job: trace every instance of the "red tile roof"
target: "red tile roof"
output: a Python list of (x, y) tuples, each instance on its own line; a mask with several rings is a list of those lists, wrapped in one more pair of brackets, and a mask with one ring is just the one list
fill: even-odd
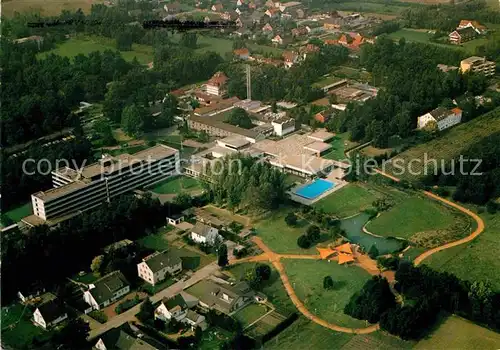
[(216, 73), (215, 73), (213, 77), (208, 81), (208, 85), (220, 86), (226, 83), (228, 79), (226, 75), (222, 72), (220, 71)]
[(242, 49), (237, 49), (233, 51), (235, 55), (249, 55), (249, 50), (246, 48), (240, 48)]

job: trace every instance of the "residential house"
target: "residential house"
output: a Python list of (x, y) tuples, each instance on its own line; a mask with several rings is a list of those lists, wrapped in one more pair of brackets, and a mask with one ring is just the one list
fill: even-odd
[(473, 56), (468, 58), (461, 61), (460, 68), (461, 72), (464, 73), (470, 71), (488, 76), (491, 76), (495, 74), (496, 67), (496, 63), (492, 61), (489, 61), (484, 57)]
[(171, 251), (165, 251), (161, 252), (156, 252), (144, 258), (142, 262), (137, 265), (138, 271), (138, 276), (152, 285), (159, 283), (166, 279), (167, 277), (181, 272), (182, 268), (182, 260), (178, 255)]
[(457, 29), (470, 28), (474, 29), (475, 30), (477, 34), (484, 34), (486, 30), (486, 28), (485, 26), (480, 24), (478, 21), (470, 20), (461, 20), (457, 28)]
[(238, 12), (234, 11), (227, 11), (220, 15), (223, 20), (232, 21), (236, 21), (237, 18), (239, 18), (239, 16)]
[(221, 3), (217, 3), (217, 4), (212, 5), (211, 10), (214, 12), (221, 12), (223, 9), (223, 5)]
[(338, 42), (338, 40), (330, 39), (326, 39), (323, 41), (324, 45), (336, 45), (340, 44)]
[(329, 121), (332, 115), (332, 111), (328, 109), (327, 110), (321, 111), (314, 115), (314, 119), (320, 123), (324, 123), (323, 124)]
[(262, 30), (263, 32), (267, 32), (269, 33), (273, 32), (273, 28), (272, 27), (268, 22), (267, 24), (263, 26)]
[(180, 214), (171, 214), (166, 217), (167, 221), (167, 223), (171, 225), (176, 226), (182, 222), (184, 221), (184, 215)]
[(33, 320), (36, 326), (38, 326), (44, 329), (47, 329), (60, 323), (68, 318), (68, 316), (63, 306), (56, 300), (51, 300), (44, 303), (36, 308), (33, 314)]
[(309, 32), (307, 28), (308, 27), (300, 26), (302, 27), (295, 28), (291, 30), (292, 36), (295, 37), (304, 36), (308, 34)]
[(138, 338), (130, 334), (131, 332), (129, 325), (129, 333), (124, 330), (126, 327), (122, 326), (122, 327), (112, 329), (99, 336), (98, 339), (93, 348), (97, 350), (163, 350), (168, 348), (148, 337), (144, 337)]
[(218, 232), (218, 229), (205, 224), (198, 221), (195, 226), (191, 230), (191, 239), (198, 243), (203, 243), (213, 245), (224, 240)]
[(243, 5), (244, 3), (244, 1), (242, 0), (237, 0), (236, 4), (238, 7)]
[(300, 52), (302, 53), (303, 57), (305, 60), (308, 54), (316, 53), (320, 51), (320, 48), (317, 46), (313, 44), (308, 44), (305, 46), (300, 48)]
[(238, 8), (236, 8), (235, 12), (239, 15), (241, 15), (242, 11)]
[(327, 19), (323, 21), (323, 28), (326, 30), (333, 30), (340, 29), (341, 26), (343, 22), (342, 21), (340, 18), (327, 18)]
[(99, 310), (109, 305), (124, 296), (130, 292), (130, 285), (120, 271), (114, 271), (105, 276), (104, 276), (88, 286), (88, 290), (84, 292), (84, 301), (88, 303), (94, 309)]
[(227, 77), (223, 72), (219, 71), (219, 72), (215, 73), (213, 77), (207, 82), (206, 89), (207, 94), (215, 95), (217, 96), (221, 96), (225, 95), (226, 90), (226, 86), (228, 78)]
[(203, 294), (198, 296), (200, 306), (207, 309), (214, 309), (226, 314), (230, 315), (252, 302), (255, 301), (255, 297), (256, 293), (251, 289), (247, 282), (242, 281), (233, 285), (227, 284), (220, 284), (210, 280), (204, 280), (198, 283), (202, 283), (201, 289)]
[(255, 10), (257, 7), (256, 3), (252, 1), (250, 1), (248, 5), (248, 8), (251, 9)]
[(284, 62), (285, 67), (289, 68), (298, 62), (299, 56), (296, 51), (284, 51), (282, 55)]
[(178, 321), (182, 320), (186, 315), (188, 310), (188, 306), (185, 300), (181, 294), (178, 294), (170, 298), (164, 298), (161, 302), (159, 306), (155, 309), (154, 316), (155, 319), (160, 319), (167, 322), (173, 318)]
[(344, 46), (348, 46), (351, 42), (351, 38), (352, 39), (349, 35), (349, 38), (346, 34), (342, 34), (338, 41), (339, 44)]
[(164, 5), (164, 10), (168, 13), (178, 13), (181, 11), (181, 7), (180, 3), (176, 2), (172, 2)]
[(463, 27), (465, 28), (461, 28), (457, 29), (449, 34), (449, 39), (450, 43), (454, 44), (459, 45), (465, 42), (472, 40), (477, 36), (477, 32), (471, 27)]
[(290, 2), (283, 3), (279, 3), (279, 7), (278, 7), (281, 12), (283, 12), (291, 10), (293, 7), (297, 7), (302, 5), (301, 2), (294, 1), (290, 1)]
[(249, 50), (246, 48), (240, 48), (242, 49), (237, 49), (233, 51), (233, 53), (235, 56), (236, 57), (243, 60), (248, 60), (250, 56)]
[(270, 18), (275, 18), (279, 16), (280, 12), (278, 8), (270, 8), (266, 10), (265, 15), (266, 15)]
[(27, 289), (22, 291), (18, 291), (17, 295), (19, 299), (20, 299), (22, 303), (26, 303), (35, 300), (35, 299), (40, 297), (41, 295), (45, 293), (45, 289), (34, 286), (30, 289)]
[(276, 35), (271, 41), (276, 44), (280, 45), (283, 44), (283, 40), (281, 36), (280, 35)]
[(205, 316), (201, 315), (196, 312), (192, 310), (188, 310), (186, 315), (184, 319), (180, 321), (184, 323), (190, 325), (192, 330), (194, 331), (197, 327), (200, 327), (202, 331), (206, 330), (208, 328), (208, 324), (205, 319)]
[(430, 122), (436, 122), (437, 126), (440, 131), (448, 128), (457, 124), (461, 122), (462, 114), (462, 110), (458, 108), (454, 108), (450, 110), (443, 107), (439, 107), (419, 117), (418, 118), (418, 129), (422, 129)]

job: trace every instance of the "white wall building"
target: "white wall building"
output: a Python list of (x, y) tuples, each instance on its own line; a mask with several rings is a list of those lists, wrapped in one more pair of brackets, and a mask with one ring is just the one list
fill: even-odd
[(68, 318), (68, 316), (62, 305), (58, 304), (56, 301), (52, 300), (41, 305), (34, 311), (33, 316), (33, 320), (36, 326), (38, 326), (44, 329), (47, 329), (60, 323)]
[(440, 131), (448, 128), (460, 123), (462, 116), (462, 111), (458, 108), (453, 108), (451, 111), (443, 107), (439, 107), (419, 117), (418, 118), (418, 124), (417, 128), (420, 129), (424, 128), (429, 122), (436, 122), (437, 126)]
[(295, 131), (295, 120), (292, 118), (288, 118), (284, 117), (273, 121), (271, 123), (274, 129), (274, 133), (278, 136), (283, 136)]
[(121, 272), (115, 271), (89, 285), (89, 289), (84, 292), (84, 301), (92, 307), (93, 309), (98, 310), (107, 306), (124, 296), (130, 292), (130, 286)]
[(218, 241), (222, 242), (223, 240), (222, 236), (218, 234), (218, 229), (202, 223), (198, 222), (191, 230), (191, 237), (195, 242), (200, 243), (204, 243), (208, 244), (213, 245)]
[(163, 281), (169, 276), (177, 274), (182, 271), (182, 262), (181, 258), (172, 252), (166, 251), (162, 252), (157, 252), (143, 259), (143, 261), (137, 265), (138, 271), (138, 276), (152, 285), (154, 285)]

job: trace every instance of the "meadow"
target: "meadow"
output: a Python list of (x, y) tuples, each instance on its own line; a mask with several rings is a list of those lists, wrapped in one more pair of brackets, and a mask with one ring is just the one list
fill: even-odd
[(74, 11), (81, 8), (85, 13), (89, 13), (92, 5), (93, 4), (103, 3), (103, 0), (2, 0), (2, 16), (11, 17), (17, 12), (22, 13), (38, 13), (44, 16), (52, 16), (59, 15), (64, 10)]
[(338, 134), (329, 142), (332, 146), (331, 151), (321, 157), (328, 159), (332, 159), (335, 160), (342, 161), (346, 160), (345, 152), (350, 149), (355, 147), (360, 144), (356, 142), (349, 141), (349, 136), (350, 136), (349, 132), (344, 132), (346, 133)]
[(185, 176), (176, 176), (178, 177), (173, 177), (154, 185), (150, 190), (153, 192), (160, 194), (178, 194), (185, 191), (190, 192), (202, 189), (198, 181), (198, 180)]

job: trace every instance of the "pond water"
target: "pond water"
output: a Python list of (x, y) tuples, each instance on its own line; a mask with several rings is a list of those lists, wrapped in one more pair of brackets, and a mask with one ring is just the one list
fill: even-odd
[(341, 221), (341, 227), (346, 233), (346, 237), (353, 243), (358, 244), (363, 247), (368, 252), (372, 245), (376, 246), (380, 255), (391, 253), (399, 250), (403, 248), (403, 242), (400, 240), (388, 238), (380, 238), (364, 233), (362, 230), (363, 225), (370, 219), (370, 215), (365, 213), (360, 213), (360, 214)]

